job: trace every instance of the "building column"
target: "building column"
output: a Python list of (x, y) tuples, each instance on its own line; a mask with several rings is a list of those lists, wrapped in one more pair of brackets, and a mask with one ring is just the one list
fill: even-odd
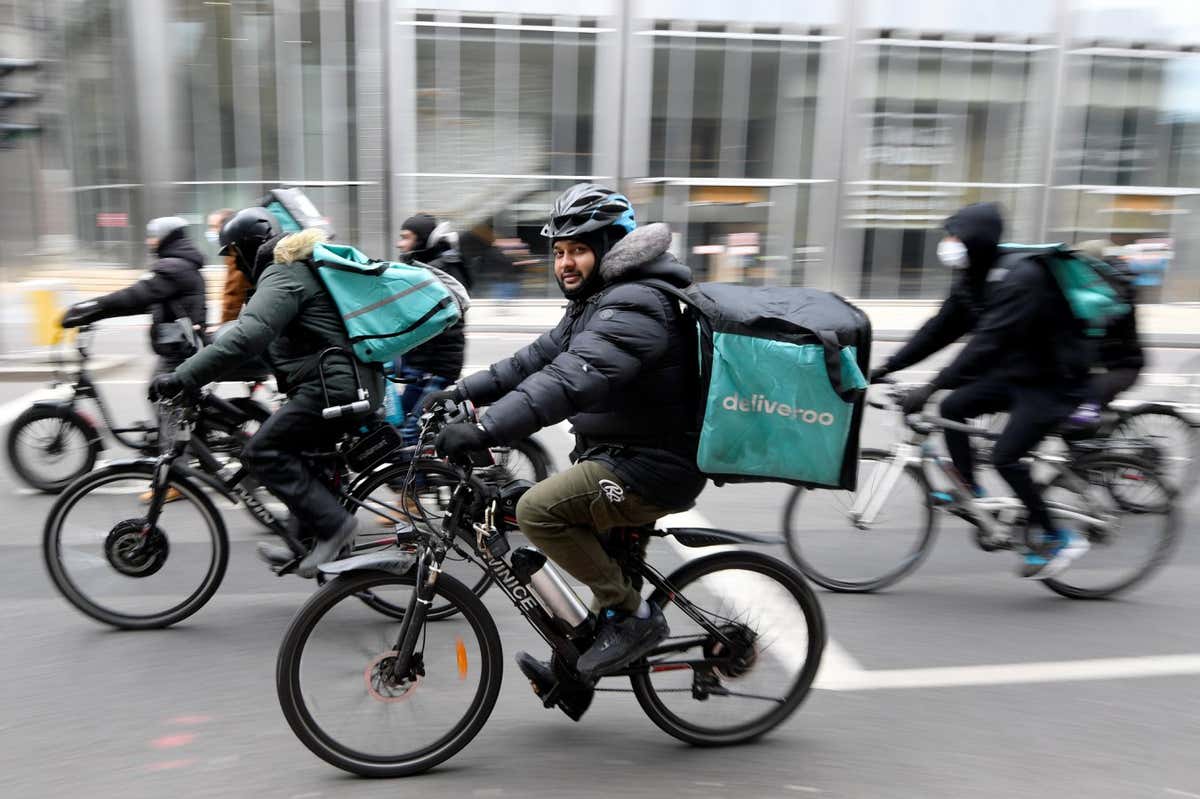
[(176, 213), (176, 197), (172, 182), (176, 177), (177, 114), (174, 109), (175, 54), (172, 50), (167, 7), (156, 0), (133, 0), (125, 6), (133, 91), (128, 94), (130, 107), (124, 110), (130, 127), (129, 150), (136, 182), (141, 183), (141, 190), (132, 194), (129, 218), (130, 265), (137, 266), (143, 262), (145, 224), (149, 219)]

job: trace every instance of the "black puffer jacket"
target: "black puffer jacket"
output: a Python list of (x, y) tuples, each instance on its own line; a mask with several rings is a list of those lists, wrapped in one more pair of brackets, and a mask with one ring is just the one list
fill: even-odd
[(181, 229), (173, 232), (161, 241), (156, 252), (158, 260), (140, 280), (125, 288), (96, 299), (99, 312), (95, 319), (150, 313), (153, 323), (150, 329), (150, 342), (153, 350), (172, 368), (180, 361), (176, 353), (165, 350), (158, 340), (158, 325), (186, 317), (203, 329), (207, 321), (206, 289), (201, 270), (204, 260), (202, 254)]
[(691, 325), (682, 318), (677, 302), (661, 291), (637, 282), (641, 278), (659, 278), (681, 287), (691, 283), (691, 271), (666, 252), (671, 237), (666, 225), (656, 224), (636, 229), (613, 247), (600, 264), (598, 290), (589, 297), (573, 299), (559, 325), (510, 357), (461, 381), (462, 393), (479, 405), (494, 403), (483, 420), (484, 427), (496, 442), (512, 442), (568, 418), (577, 438), (575, 457), (603, 460), (635, 491), (651, 502), (668, 508), (689, 506), (705, 483), (694, 463), (697, 443), (697, 350)]
[[(460, 377), (465, 359), (465, 315), (464, 318), (441, 334), (404, 354), (401, 359), (406, 366), (453, 381)], [(426, 250), (415, 253), (407, 253), (402, 256), (402, 262), (409, 263), (419, 262), (442, 270), (457, 280), (468, 290), (471, 285), (468, 274), (457, 251), (448, 247), (442, 249)]]
[(944, 348), (975, 328), (985, 309), (987, 276), (997, 261), (999, 244), (1004, 225), (997, 205), (990, 203), (980, 203), (966, 206), (947, 219), (944, 226), (947, 232), (962, 241), (968, 251), (968, 264), (954, 281), (951, 292), (935, 316), (926, 321), (912, 336), (906, 344), (885, 362), (887, 370), (893, 372), (907, 368)]
[[(177, 371), (186, 386), (193, 388), (216, 381), (266, 350), (281, 391), (292, 395), (304, 390), (322, 398), (317, 356), (327, 348), (337, 346), (350, 350), (348, 336), (332, 298), (308, 263), (314, 246), (325, 235), (318, 228), (270, 240), (258, 250), (254, 272), (249, 276), (256, 289), (234, 325), (211, 345), (182, 364)], [(347, 359), (336, 355), (326, 360), (326, 383), (331, 404), (346, 404), (357, 400), (352, 367)], [(358, 370), (376, 408), (381, 398), (382, 379), (379, 370), (361, 363)]]

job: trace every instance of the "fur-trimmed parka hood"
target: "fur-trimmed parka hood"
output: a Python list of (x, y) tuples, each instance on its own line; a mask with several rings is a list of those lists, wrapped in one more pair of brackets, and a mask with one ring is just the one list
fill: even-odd
[(671, 232), (666, 223), (653, 223), (636, 228), (618, 241), (604, 257), (599, 267), (602, 285), (648, 278), (662, 279), (679, 286), (686, 286), (692, 282), (692, 274), (689, 268), (675, 259), (668, 251), (671, 244)]

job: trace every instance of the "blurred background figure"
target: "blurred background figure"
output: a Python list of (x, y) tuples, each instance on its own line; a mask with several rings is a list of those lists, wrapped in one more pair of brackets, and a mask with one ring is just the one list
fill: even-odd
[(1138, 299), (1136, 276), (1128, 267), (1123, 256), (1123, 251), (1109, 240), (1089, 240), (1076, 245), (1076, 250), (1092, 258), (1103, 261), (1113, 268), (1113, 287), (1117, 289), (1120, 299), (1131, 307), (1130, 313), (1117, 318), (1106, 328), (1098, 348), (1098, 357), (1092, 368), (1084, 401), (1070, 418), (1071, 424), (1084, 427), (1100, 423), (1102, 409), (1135, 384), (1145, 364), (1145, 358), (1138, 332), (1136, 306)]
[(479, 283), (488, 297), (500, 300), (516, 299), (520, 293), (519, 273), (513, 263), (496, 244), (496, 235), (490, 219), (477, 224), (459, 236), (459, 251), (473, 279)]
[[(223, 256), (225, 271), (220, 314), (217, 322), (217, 326), (236, 320), (247, 298), (251, 285), (247, 278), (237, 266), (236, 256), (231, 253)], [(206, 238), (213, 246), (220, 247), (220, 232), (225, 223), (234, 215), (235, 211), (229, 208), (224, 208), (209, 214), (207, 218)]]
[[(401, 428), (402, 436), (406, 445), (416, 444), (419, 432), (419, 417), (416, 411), (425, 395), (444, 389), (456, 381), (462, 372), (465, 359), (466, 338), (465, 334), (466, 314), (464, 318), (443, 333), (412, 350), (393, 363), (392, 371), (405, 385), (398, 408), (388, 413), (389, 421)], [(418, 263), (439, 269), (455, 278), (468, 290), (474, 281), (456, 246), (458, 239), (452, 232), (448, 223), (440, 222), (430, 214), (418, 213), (404, 221), (397, 245), (400, 251), (400, 260), (405, 263)]]

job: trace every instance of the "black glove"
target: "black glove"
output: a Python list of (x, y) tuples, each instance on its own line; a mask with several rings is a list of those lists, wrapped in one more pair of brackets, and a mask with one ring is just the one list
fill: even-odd
[(869, 383), (873, 384), (877, 383), (890, 374), (890, 370), (885, 366), (879, 366), (872, 369), (871, 370), (868, 377)]
[(447, 425), (439, 434), (435, 443), (436, 451), (440, 454), (452, 458), (475, 451), (487, 449), (490, 443), (490, 438), (485, 430), (479, 425), (464, 422)]
[(462, 394), (458, 386), (451, 386), (442, 390), (429, 393), (423, 396), (418, 406), (417, 410), (418, 414), (423, 413), (435, 404), (446, 400), (450, 400), (457, 404), (465, 399)]
[(152, 379), (148, 389), (148, 397), (152, 402), (161, 399), (169, 399), (178, 395), (183, 392), (184, 386), (182, 379), (173, 372), (158, 375)]
[(932, 384), (923, 384), (913, 388), (906, 394), (901, 403), (901, 409), (906, 415), (919, 413), (923, 410), (929, 399), (937, 388)]
[(99, 303), (94, 300), (88, 300), (69, 307), (60, 323), (62, 328), (67, 329), (84, 326), (101, 317), (101, 309)]

